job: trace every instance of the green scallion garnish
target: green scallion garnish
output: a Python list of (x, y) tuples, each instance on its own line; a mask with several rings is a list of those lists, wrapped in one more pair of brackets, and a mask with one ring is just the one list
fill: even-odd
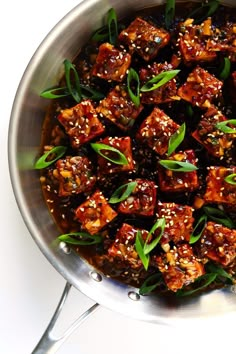
[(90, 144), (94, 151), (104, 158), (111, 162), (115, 164), (122, 165), (127, 165), (128, 163), (128, 161), (125, 155), (119, 150), (109, 145), (108, 145), (101, 143), (92, 143)]
[(133, 181), (122, 185), (118, 188), (115, 191), (112, 195), (109, 200), (109, 203), (113, 204), (121, 202), (128, 198), (130, 195), (135, 189), (137, 185), (137, 181)]
[(232, 276), (223, 269), (219, 264), (215, 264), (211, 262), (207, 262), (209, 263), (206, 263), (205, 267), (208, 273), (213, 273), (217, 274), (218, 277), (222, 277), (230, 280), (231, 284), (232, 282)]
[[(157, 245), (159, 242), (163, 234), (165, 227), (165, 218), (159, 218), (152, 227), (146, 240), (144, 244), (144, 248), (143, 250), (145, 255), (149, 254)], [(158, 236), (155, 237), (153, 241), (149, 243), (150, 236), (159, 228), (160, 228), (160, 232), (159, 232)]]
[(71, 232), (73, 233), (69, 233), (61, 235), (58, 238), (59, 240), (64, 242), (67, 243), (77, 245), (85, 245), (83, 246), (97, 244), (102, 242), (103, 238), (101, 235), (90, 235), (89, 233), (83, 232)]
[[(43, 169), (49, 166), (55, 162), (57, 160), (64, 155), (67, 149), (67, 147), (63, 146), (56, 146), (47, 152), (42, 155), (36, 162), (34, 166), (35, 169)], [(50, 155), (55, 156), (52, 160), (47, 160)]]
[(111, 8), (108, 12), (108, 17), (107, 21), (108, 25), (109, 39), (110, 44), (111, 44), (115, 45), (117, 40), (118, 35), (118, 31), (117, 16), (115, 11), (114, 8)]
[[(180, 296), (182, 297), (191, 295), (201, 290), (202, 290), (215, 281), (217, 277), (217, 274), (213, 273), (207, 273), (197, 278), (193, 284), (198, 287), (188, 290), (183, 289), (185, 288), (179, 290), (176, 292), (176, 296)], [(196, 285), (200, 284), (199, 285), (199, 286)]]
[(208, 216), (208, 218), (229, 228), (232, 229), (235, 227), (234, 223), (225, 213), (225, 212), (219, 209), (209, 206), (204, 206), (203, 209), (204, 213)]
[(140, 259), (142, 262), (145, 269), (146, 270), (148, 269), (150, 258), (148, 254), (147, 256), (144, 252), (144, 245), (145, 243), (142, 237), (142, 234), (140, 230), (138, 230), (136, 234), (135, 244), (135, 248), (138, 254)]
[(205, 3), (203, 3), (200, 5), (202, 6), (197, 8), (188, 15), (188, 18), (193, 18), (195, 23), (200, 23), (202, 22), (209, 17), (210, 17), (215, 13), (219, 6), (219, 0), (213, 0)]
[(168, 144), (168, 150), (167, 155), (170, 156), (176, 149), (181, 143), (184, 139), (185, 136), (186, 126), (184, 122), (178, 129), (171, 137)]
[(225, 80), (229, 77), (231, 68), (231, 63), (229, 59), (230, 58), (225, 57), (224, 60), (223, 68), (222, 69), (219, 75), (219, 77), (221, 80)]
[[(236, 134), (236, 119), (232, 119), (228, 120), (222, 121), (218, 123), (216, 123), (217, 130), (218, 129), (227, 134)], [(232, 128), (228, 126), (230, 124), (235, 126), (235, 128)]]
[(142, 86), (140, 90), (142, 92), (147, 92), (152, 91), (162, 86), (168, 82), (176, 76), (180, 71), (181, 70), (169, 70), (171, 71), (166, 71), (162, 72), (156, 76), (151, 79)]
[(233, 174), (230, 174), (224, 178), (224, 181), (228, 183), (228, 184), (235, 185), (236, 185), (236, 173), (231, 173)]
[[(74, 65), (67, 59), (64, 60), (65, 76), (66, 84), (69, 92), (76, 102), (80, 102), (82, 98), (79, 76), (77, 71)], [(72, 84), (72, 74), (74, 77), (74, 84)]]
[(198, 241), (200, 238), (205, 228), (207, 220), (207, 215), (203, 214), (199, 219), (190, 237), (189, 243), (192, 244)]
[(169, 170), (177, 172), (190, 172), (194, 171), (198, 169), (197, 166), (194, 165), (190, 163), (186, 162), (179, 161), (173, 160), (159, 160), (159, 164), (163, 167)]
[(140, 104), (140, 82), (138, 73), (132, 68), (130, 68), (127, 77), (127, 86), (129, 95), (132, 101), (135, 105), (137, 108)]
[(45, 90), (40, 93), (40, 97), (46, 98), (49, 99), (55, 99), (68, 96), (70, 95), (69, 90), (68, 92), (67, 87), (53, 87), (55, 88), (47, 89)]
[(175, 0), (168, 0), (166, 1), (165, 12), (165, 23), (167, 30), (170, 27), (173, 22), (173, 21), (175, 14)]
[(154, 290), (160, 285), (163, 283), (163, 277), (161, 273), (156, 273), (147, 278), (143, 283), (139, 290), (139, 294), (142, 295), (146, 295), (148, 294)]

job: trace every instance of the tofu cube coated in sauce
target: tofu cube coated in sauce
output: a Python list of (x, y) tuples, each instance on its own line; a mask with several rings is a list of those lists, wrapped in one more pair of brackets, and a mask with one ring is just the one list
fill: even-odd
[(130, 130), (134, 124), (135, 120), (143, 109), (143, 106), (136, 107), (130, 98), (128, 93), (124, 86), (117, 86), (109, 92), (106, 98), (100, 101), (99, 105), (96, 110), (98, 114), (107, 119), (124, 131)]
[[(160, 164), (158, 167), (158, 178), (159, 182), (160, 190), (164, 192), (187, 192), (192, 191), (198, 188), (199, 184), (198, 175), (196, 170), (188, 172), (179, 172), (170, 170), (163, 167)], [(174, 160), (180, 162), (187, 162), (192, 164), (196, 166), (197, 164), (197, 160), (195, 156), (194, 150), (187, 150), (185, 151), (180, 151), (171, 155), (167, 160)]]
[(155, 258), (156, 263), (159, 269), (163, 276), (165, 282), (168, 288), (174, 292), (175, 292), (183, 287), (192, 283), (199, 277), (205, 273), (203, 265), (199, 262), (194, 254), (191, 245), (184, 243), (178, 246), (175, 246), (167, 252)]
[(117, 232), (113, 243), (108, 250), (108, 255), (115, 258), (120, 260), (121, 262), (128, 263), (133, 269), (142, 268), (143, 266), (141, 261), (135, 248), (135, 241), (138, 229), (140, 231), (142, 236), (145, 241), (148, 235), (148, 231), (141, 229), (136, 228), (124, 222)]
[[(97, 143), (100, 143), (113, 147), (123, 153), (126, 158), (128, 163), (123, 165), (113, 163), (102, 156), (98, 155), (97, 157), (98, 169), (98, 173), (103, 175), (104, 174), (111, 174), (115, 173), (133, 171), (135, 167), (134, 162), (132, 155), (132, 153), (131, 138), (127, 136), (128, 137), (107, 137), (102, 140), (101, 140)], [(117, 157), (115, 152), (102, 150), (102, 153), (107, 153), (107, 156), (112, 158)]]
[(142, 123), (138, 131), (136, 136), (137, 140), (148, 145), (152, 149), (159, 155), (163, 155), (167, 152), (168, 148), (168, 144), (171, 136), (179, 129), (179, 125), (176, 123), (163, 111), (156, 106), (151, 113)]
[(206, 189), (204, 196), (204, 200), (208, 203), (222, 203), (236, 206), (236, 184), (231, 184), (226, 182), (225, 179), (228, 175), (236, 173), (236, 165), (228, 168), (219, 166), (210, 166), (206, 181), (207, 184)]
[(101, 192), (97, 190), (83, 203), (76, 209), (75, 214), (76, 219), (82, 224), (82, 228), (92, 235), (97, 233), (105, 226), (113, 220), (117, 215), (117, 214), (111, 207)]
[(236, 254), (236, 231), (228, 228), (220, 224), (214, 223), (216, 222), (209, 221), (206, 225), (200, 240), (199, 244), (199, 248), (201, 257), (205, 257), (216, 262), (221, 264), (223, 266), (227, 266), (231, 264), (235, 260)]
[(134, 190), (127, 199), (120, 203), (118, 208), (118, 212), (125, 214), (133, 214), (137, 215), (150, 216), (154, 215), (154, 212), (156, 204), (156, 190), (155, 183), (152, 181), (141, 179), (136, 179), (137, 185)]
[(192, 134), (195, 139), (206, 148), (211, 155), (217, 157), (222, 157), (227, 156), (228, 151), (230, 150), (236, 137), (236, 133), (232, 134), (225, 133), (220, 130), (216, 127), (216, 124), (227, 120), (227, 118), (219, 111), (214, 107), (211, 107), (203, 114), (199, 123), (196, 129)]
[(119, 41), (123, 44), (129, 47), (129, 51), (132, 55), (135, 52), (140, 56), (146, 61), (149, 61), (156, 57), (160, 49), (168, 44), (170, 40), (170, 35), (165, 29), (161, 28), (157, 28), (143, 19), (138, 16), (129, 26), (120, 33), (119, 37)]
[[(160, 87), (154, 90), (146, 92), (142, 92), (141, 98), (141, 102), (145, 104), (158, 104), (165, 103), (173, 101), (177, 95), (177, 90), (176, 81), (175, 77), (168, 82)], [(167, 63), (155, 63), (155, 62), (142, 69), (141, 67), (139, 74), (141, 83), (144, 84), (154, 77), (161, 73), (161, 72), (173, 70), (174, 69), (172, 65)]]
[(197, 66), (189, 75), (186, 82), (178, 89), (178, 94), (182, 99), (191, 103), (192, 105), (202, 107), (209, 107), (212, 101), (216, 98), (222, 94), (221, 90), (223, 85), (222, 81), (218, 80), (215, 76), (211, 74), (207, 71), (199, 66)]
[(102, 124), (99, 120), (96, 112), (90, 100), (85, 100), (75, 106), (74, 107), (62, 110), (58, 117), (59, 122), (64, 126), (66, 132), (69, 136), (71, 141), (72, 148), (78, 148), (103, 133), (105, 129)]
[(69, 196), (75, 194), (79, 194), (85, 192), (91, 191), (96, 182), (96, 177), (93, 173), (92, 164), (90, 160), (86, 157), (80, 156), (67, 156), (66, 158), (60, 159), (56, 162), (56, 168), (53, 172), (54, 176), (59, 180), (59, 193), (58, 191), (59, 196)]
[[(170, 240), (176, 244), (180, 242), (188, 241), (190, 240), (190, 236), (193, 230), (193, 223), (194, 219), (192, 215), (193, 213), (193, 208), (187, 205), (182, 205), (171, 202), (172, 203), (166, 203), (158, 202), (157, 207), (158, 218), (165, 218), (166, 222), (164, 231), (162, 237), (160, 241), (161, 245), (169, 244)], [(168, 246), (164, 246), (164, 249), (168, 249)]]
[(99, 51), (94, 65), (92, 71), (92, 75), (93, 75), (108, 81), (113, 81), (122, 82), (124, 79), (131, 63), (131, 58), (130, 54), (124, 51), (118, 49), (112, 45), (108, 43), (104, 43), (99, 46)]

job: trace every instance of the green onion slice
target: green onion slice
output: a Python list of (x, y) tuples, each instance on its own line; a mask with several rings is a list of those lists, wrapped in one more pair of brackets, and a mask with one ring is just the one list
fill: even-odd
[(224, 180), (228, 183), (234, 185), (236, 185), (236, 173), (232, 173), (234, 174), (231, 174), (225, 177)]
[[(125, 155), (120, 151), (112, 146), (101, 143), (92, 143), (90, 144), (94, 151), (104, 158), (111, 162), (115, 164), (122, 165), (127, 165), (128, 163), (128, 161)], [(108, 154), (103, 153), (102, 151), (104, 151), (108, 153)], [(107, 155), (110, 153), (111, 156), (112, 154), (112, 157)]]
[(45, 90), (40, 93), (40, 97), (41, 97), (49, 99), (55, 99), (68, 96), (71, 94), (67, 91), (67, 87), (53, 87), (55, 88), (47, 89)]
[(209, 17), (211, 17), (219, 7), (219, 0), (213, 0), (206, 3), (202, 3), (201, 7), (198, 8), (191, 12), (188, 16), (188, 18), (193, 18), (196, 20), (193, 22), (197, 23), (201, 23), (202, 22)]
[(190, 239), (189, 243), (192, 244), (198, 241), (200, 238), (205, 228), (207, 220), (207, 215), (203, 214), (199, 219), (191, 235), (190, 234)]
[[(157, 245), (159, 242), (163, 234), (165, 227), (165, 218), (159, 218), (152, 227), (146, 240), (144, 244), (144, 246), (143, 250), (145, 255), (149, 254)], [(160, 228), (160, 230), (159, 234), (152, 242), (148, 243), (148, 241), (151, 235), (152, 234), (154, 233), (156, 229), (157, 229)]]
[(115, 11), (114, 8), (111, 8), (108, 12), (108, 17), (107, 22), (108, 26), (109, 38), (109, 42), (114, 45), (116, 43), (118, 35), (118, 31), (117, 16)]
[(151, 79), (142, 86), (140, 90), (142, 92), (147, 92), (152, 91), (162, 86), (168, 82), (176, 76), (180, 71), (181, 70), (169, 70), (171, 71), (166, 71), (162, 72), (156, 76)]
[(208, 206), (204, 206), (203, 209), (203, 210), (205, 213), (209, 218), (210, 219), (227, 227), (231, 229), (233, 229), (235, 225), (234, 226), (234, 222), (225, 214), (225, 212), (219, 209), (212, 207)]
[(153, 291), (154, 290), (161, 284), (163, 283), (163, 278), (161, 273), (157, 273), (152, 275), (145, 280), (139, 290), (139, 294), (142, 295), (146, 295)]
[(176, 292), (176, 296), (188, 296), (193, 294), (198, 291), (203, 289), (209, 285), (213, 282), (214, 282), (217, 276), (217, 274), (213, 273), (208, 273), (206, 274), (205, 274), (196, 279), (194, 283), (196, 285), (200, 284), (198, 287), (190, 290), (181, 289)]
[(227, 134), (227, 133), (230, 134), (236, 134), (236, 128), (232, 128), (227, 125), (230, 124), (236, 126), (236, 119), (229, 119), (231, 120), (227, 120), (217, 123), (216, 122), (216, 127), (223, 132)]
[(166, 1), (165, 12), (165, 20), (166, 28), (168, 29), (171, 25), (173, 21), (175, 14), (175, 0), (168, 0)]
[(87, 86), (80, 84), (81, 92), (82, 97), (84, 98), (88, 98), (95, 101), (98, 101), (104, 98), (105, 96), (104, 94), (88, 86)]
[[(82, 97), (80, 83), (79, 76), (75, 67), (68, 59), (65, 59), (64, 62), (65, 74), (66, 84), (69, 92), (76, 102), (80, 102)], [(74, 80), (75, 82), (73, 87), (71, 79), (72, 73), (74, 76)]]
[[(127, 77), (127, 86), (129, 95), (132, 101), (135, 105), (137, 108), (140, 104), (140, 82), (138, 73), (132, 68), (130, 68)], [(132, 86), (135, 86), (134, 92)]]
[[(36, 162), (34, 166), (35, 169), (42, 169), (47, 167), (52, 164), (57, 160), (64, 155), (67, 149), (67, 147), (63, 146), (56, 146), (49, 151), (42, 155)], [(56, 156), (55, 158), (49, 161), (46, 161), (47, 159), (51, 154)]]
[(141, 231), (139, 230), (138, 230), (136, 235), (135, 244), (135, 248), (142, 262), (145, 269), (146, 270), (148, 269), (150, 258), (148, 254), (147, 256), (144, 252), (144, 241), (142, 237)]
[(171, 171), (182, 172), (190, 172), (194, 171), (198, 169), (195, 165), (191, 164), (192, 163), (178, 161), (172, 160), (159, 160), (159, 164), (165, 168), (171, 170)]
[(96, 31), (95, 32), (92, 36), (91, 38), (92, 40), (97, 42), (101, 41), (106, 40), (109, 38), (109, 34), (108, 27), (109, 26), (105, 25), (103, 26)]
[(137, 182), (135, 181), (133, 181), (126, 184), (122, 185), (118, 188), (115, 191), (112, 195), (110, 199), (109, 198), (109, 203), (113, 204), (118, 203), (127, 199), (130, 195), (135, 189), (137, 185)]
[(219, 77), (221, 80), (225, 80), (229, 77), (231, 68), (231, 63), (229, 59), (230, 58), (225, 57), (224, 60), (224, 64), (222, 69), (219, 75)]
[(192, 116), (193, 118), (194, 113), (193, 108), (191, 104), (186, 104), (186, 112), (187, 116), (191, 118)]
[(102, 242), (103, 238), (101, 235), (90, 235), (89, 233), (83, 232), (71, 232), (73, 233), (64, 234), (59, 236), (58, 239), (66, 243), (77, 245), (88, 245), (97, 244)]
[(186, 126), (184, 122), (180, 127), (171, 137), (168, 144), (168, 150), (167, 154), (168, 156), (172, 154), (181, 143), (184, 139), (186, 130)]
[(205, 267), (209, 273), (213, 273), (217, 274), (217, 276), (223, 277), (230, 280), (232, 283), (232, 276), (223, 269), (220, 265), (212, 263), (213, 262), (208, 262), (205, 266)]

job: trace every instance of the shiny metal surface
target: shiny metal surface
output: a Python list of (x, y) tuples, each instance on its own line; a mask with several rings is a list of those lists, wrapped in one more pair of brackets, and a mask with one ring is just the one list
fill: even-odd
[[(57, 84), (62, 72), (62, 63), (65, 58), (72, 60), (77, 54), (79, 49), (86, 41), (91, 33), (101, 25), (101, 20), (110, 7), (115, 7), (119, 16), (124, 16), (132, 11), (146, 7), (157, 5), (163, 2), (159, 0), (85, 0), (58, 23), (41, 44), (29, 63), (18, 89), (13, 107), (9, 129), (9, 161), (11, 180), (18, 205), (27, 226), (33, 238), (46, 257), (68, 282), (95, 301), (106, 307), (137, 319), (159, 323), (173, 324), (189, 318), (219, 315), (231, 311), (236, 311), (236, 294), (228, 289), (213, 292), (194, 299), (177, 300), (172, 302), (158, 296), (141, 296), (138, 301), (131, 300), (128, 294), (138, 290), (102, 276), (101, 282), (94, 281), (90, 275), (93, 268), (72, 252), (65, 252), (56, 240), (58, 230), (45, 204), (41, 191), (38, 172), (33, 169), (33, 164), (38, 153), (40, 144), (42, 124), (49, 101), (39, 98), (39, 93), (44, 89)], [(225, 4), (235, 6), (235, 1), (226, 0)]]

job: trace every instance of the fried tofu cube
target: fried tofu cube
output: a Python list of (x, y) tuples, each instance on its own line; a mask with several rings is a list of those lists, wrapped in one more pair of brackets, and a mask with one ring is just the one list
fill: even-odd
[(225, 26), (223, 26), (220, 28), (215, 27), (213, 30), (211, 37), (208, 39), (207, 44), (207, 49), (213, 52), (213, 51), (218, 52), (223, 52), (229, 57), (232, 62), (235, 62), (236, 58), (235, 56), (236, 48), (236, 24), (231, 22), (227, 22)]
[(137, 139), (143, 143), (147, 144), (150, 148), (154, 150), (157, 154), (162, 155), (166, 153), (168, 149), (168, 144), (171, 136), (179, 129), (179, 125), (175, 122), (161, 110), (156, 106), (151, 113), (142, 123), (137, 133)]
[(97, 233), (105, 226), (113, 220), (118, 214), (111, 208), (106, 199), (103, 195), (101, 191), (97, 190), (95, 193), (88, 197), (88, 199), (84, 202), (76, 209), (75, 214), (76, 219), (82, 224), (82, 227), (92, 235)]
[(206, 189), (204, 196), (205, 201), (209, 203), (216, 203), (231, 204), (236, 205), (236, 184), (231, 184), (226, 182), (225, 179), (228, 175), (236, 173), (236, 166), (230, 167), (229, 168), (218, 166), (210, 166), (206, 181), (207, 184)]
[(169, 244), (170, 240), (176, 244), (180, 242), (187, 241), (187, 243), (190, 239), (190, 236), (193, 230), (193, 225), (194, 219), (192, 215), (193, 213), (193, 208), (187, 205), (182, 205), (174, 203), (166, 203), (158, 202), (157, 206), (158, 218), (165, 218), (166, 222), (164, 231), (160, 242), (164, 250), (169, 249), (169, 245), (166, 247), (162, 245)]
[(216, 124), (223, 121), (226, 121), (227, 119), (223, 114), (214, 107), (210, 107), (207, 112), (203, 114), (199, 123), (196, 129), (191, 135), (202, 145), (206, 148), (211, 155), (220, 158), (226, 156), (232, 146), (234, 141), (236, 138), (236, 134), (229, 134), (224, 133), (216, 127)]
[(199, 277), (205, 273), (203, 265), (198, 261), (197, 261), (192, 248), (189, 244), (185, 243), (175, 246), (167, 252), (161, 255), (156, 257), (156, 262), (158, 267), (160, 271), (163, 275), (164, 280), (169, 290), (175, 292), (183, 287), (188, 285), (192, 283)]
[(135, 120), (143, 109), (143, 105), (139, 105), (137, 108), (130, 98), (126, 89), (122, 86), (117, 86), (109, 92), (106, 98), (102, 100), (96, 110), (100, 115), (100, 116), (104, 117), (113, 123), (117, 126), (124, 131), (129, 130), (134, 125)]
[(156, 57), (160, 49), (167, 45), (170, 40), (170, 35), (165, 29), (161, 28), (157, 28), (143, 19), (138, 16), (129, 26), (120, 33), (119, 37), (119, 41), (123, 44), (128, 46), (131, 54), (135, 52), (142, 57), (145, 61), (149, 61)]
[(224, 266), (228, 266), (235, 260), (236, 256), (236, 231), (228, 228), (220, 224), (214, 223), (216, 222), (209, 221), (206, 225), (202, 235), (199, 244), (200, 253), (202, 257), (208, 258)]
[(178, 89), (178, 95), (184, 100), (189, 102), (194, 105), (201, 107), (209, 107), (211, 102), (216, 98), (221, 95), (221, 91), (223, 83), (214, 76), (204, 69), (199, 66), (197, 66), (189, 75), (186, 82)]
[(56, 168), (53, 172), (53, 174), (59, 181), (59, 189), (58, 196), (69, 196), (74, 194), (78, 194), (90, 191), (93, 187), (96, 182), (96, 177), (93, 173), (92, 164), (90, 160), (86, 157), (80, 156), (66, 156), (65, 158), (59, 159), (56, 163)]
[(153, 216), (155, 208), (156, 202), (156, 187), (154, 182), (149, 180), (141, 179), (136, 179), (137, 185), (134, 190), (127, 199), (120, 203), (118, 208), (118, 212), (125, 214), (132, 214), (146, 216)]
[(132, 269), (139, 269), (143, 267), (142, 263), (135, 248), (135, 241), (138, 230), (140, 231), (142, 236), (145, 241), (148, 235), (148, 231), (142, 229), (138, 229), (128, 224), (123, 223), (120, 229), (118, 230), (113, 243), (108, 250), (108, 255), (113, 258), (118, 259), (122, 262), (124, 267), (127, 267), (127, 263)]
[(120, 50), (116, 48), (112, 45), (108, 43), (104, 43), (99, 46), (99, 51), (97, 56), (96, 61), (92, 69), (92, 75), (93, 75), (108, 81), (113, 81), (122, 82), (126, 75), (126, 73), (130, 66), (131, 62), (131, 57), (129, 53)]
[(217, 55), (214, 51), (209, 50), (207, 47), (207, 41), (209, 37), (212, 33), (211, 22), (211, 18), (209, 18), (199, 25), (193, 25), (193, 19), (187, 19), (184, 23), (180, 24), (180, 35), (178, 41), (179, 48), (184, 62), (186, 65), (191, 64), (205, 62), (210, 62), (216, 59)]
[[(97, 159), (98, 165), (98, 173), (101, 175), (108, 174), (112, 174), (122, 172), (126, 172), (133, 171), (135, 167), (134, 161), (132, 155), (132, 153), (131, 138), (127, 136), (125, 137), (107, 137), (102, 140), (98, 142), (112, 147), (120, 151), (126, 158), (128, 163), (123, 165), (112, 162), (102, 156), (98, 155)], [(116, 152), (114, 152), (107, 150), (102, 150), (103, 153), (106, 152), (107, 157), (115, 159), (117, 156)]]
[(105, 129), (102, 124), (99, 120), (97, 116), (96, 112), (90, 100), (85, 100), (75, 106), (74, 107), (62, 110), (58, 117), (59, 122), (64, 126), (66, 133), (70, 136), (71, 144), (73, 148), (78, 148), (82, 145), (88, 142), (103, 133)]
[[(198, 188), (199, 184), (197, 172), (196, 170), (189, 172), (180, 172), (174, 171), (167, 169), (160, 165), (158, 167), (158, 175), (160, 190), (164, 192), (189, 192), (194, 190)], [(171, 155), (167, 160), (172, 160), (180, 162), (187, 162), (192, 164), (196, 166), (197, 162), (194, 151), (192, 150), (188, 150), (184, 151), (180, 151)]]
[[(157, 104), (166, 103), (172, 101), (176, 98), (177, 94), (176, 79), (174, 78), (168, 82), (160, 87), (152, 91), (142, 92), (141, 102), (145, 104)], [(141, 83), (144, 84), (154, 77), (161, 73), (161, 72), (173, 70), (174, 69), (171, 64), (163, 63), (155, 63), (154, 63), (144, 68), (141, 68), (139, 74)]]

